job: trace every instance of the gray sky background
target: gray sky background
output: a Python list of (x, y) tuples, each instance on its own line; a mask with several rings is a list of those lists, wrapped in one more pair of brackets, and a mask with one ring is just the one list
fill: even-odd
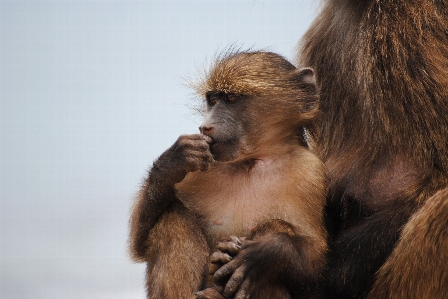
[(196, 133), (200, 120), (188, 107), (193, 93), (183, 85), (183, 78), (193, 77), (216, 53), (234, 43), (248, 48), (272, 50), (292, 60), (297, 42), (311, 22), (318, 7), (318, 0), (274, 1), (30, 1), (1, 1), (0, 14), (1, 175), (0, 180), (0, 298), (10, 299), (93, 298), (144, 298), (144, 265), (132, 263), (127, 256), (126, 249), (129, 213), (133, 197), (153, 160), (175, 141), (180, 134)]

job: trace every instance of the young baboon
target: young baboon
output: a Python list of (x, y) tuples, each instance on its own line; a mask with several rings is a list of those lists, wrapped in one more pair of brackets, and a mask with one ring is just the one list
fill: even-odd
[(329, 0), (324, 2), (321, 12), (303, 38), (298, 56), (300, 65), (310, 66), (315, 70), (321, 93), (322, 120), (310, 129), (312, 141), (328, 171), (329, 181), (330, 248), (329, 269), (326, 273), (326, 295), (330, 298), (448, 298), (448, 70), (448, 2), (441, 0)]
[(323, 211), (325, 202), (325, 176), (322, 162), (305, 147), (302, 128), (319, 115), (318, 97), (313, 70), (308, 68), (298, 69), (279, 55), (268, 52), (240, 52), (225, 55), (216, 62), (207, 75), (195, 88), (205, 101), (205, 118), (200, 127), (201, 134), (183, 135), (155, 161), (135, 203), (131, 218), (130, 249), (134, 260), (147, 262), (147, 284), (148, 298), (193, 298), (195, 293), (197, 298), (288, 298), (308, 292), (316, 282), (324, 264), (326, 249), (326, 233), (324, 229)]

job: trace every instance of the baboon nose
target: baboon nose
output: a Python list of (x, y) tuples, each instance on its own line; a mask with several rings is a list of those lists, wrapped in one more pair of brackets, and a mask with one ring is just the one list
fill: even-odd
[(208, 135), (209, 135), (213, 134), (214, 130), (214, 127), (210, 126), (200, 126), (199, 129), (201, 134)]

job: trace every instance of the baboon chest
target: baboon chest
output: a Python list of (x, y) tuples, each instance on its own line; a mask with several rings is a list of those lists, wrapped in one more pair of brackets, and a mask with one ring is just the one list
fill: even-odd
[(187, 208), (194, 212), (210, 242), (214, 242), (229, 235), (246, 236), (260, 223), (269, 219), (279, 218), (284, 219), (288, 212), (285, 191), (283, 175), (277, 165), (271, 162), (263, 163), (246, 172), (233, 172), (219, 164), (207, 171), (191, 173), (180, 183), (176, 185), (177, 195)]

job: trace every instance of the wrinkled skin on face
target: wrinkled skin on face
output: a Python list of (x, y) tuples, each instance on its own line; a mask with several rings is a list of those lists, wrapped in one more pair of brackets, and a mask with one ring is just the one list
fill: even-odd
[(241, 149), (243, 148), (245, 127), (247, 129), (246, 118), (244, 115), (246, 111), (247, 101), (243, 101), (240, 96), (226, 94), (222, 92), (208, 92), (205, 101), (205, 118), (199, 129), (201, 133), (207, 136), (211, 139), (210, 146), (210, 150), (215, 160), (220, 161), (228, 161), (236, 159), (241, 153)]

